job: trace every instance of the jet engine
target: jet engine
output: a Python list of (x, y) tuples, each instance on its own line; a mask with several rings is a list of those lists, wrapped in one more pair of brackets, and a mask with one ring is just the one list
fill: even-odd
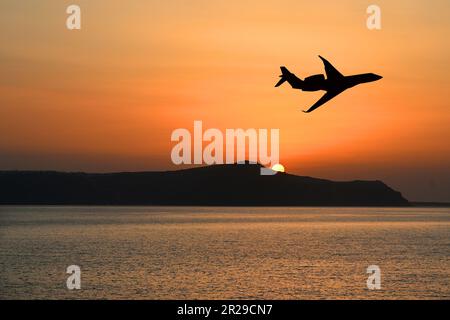
[(305, 78), (304, 81), (308, 83), (314, 84), (315, 83), (321, 82), (325, 80), (325, 76), (322, 74), (316, 74), (318, 75), (313, 75)]
[(305, 78), (303, 83), (302, 90), (305, 91), (310, 91), (323, 90), (324, 85), (325, 81), (325, 76), (322, 74), (319, 74), (311, 76)]

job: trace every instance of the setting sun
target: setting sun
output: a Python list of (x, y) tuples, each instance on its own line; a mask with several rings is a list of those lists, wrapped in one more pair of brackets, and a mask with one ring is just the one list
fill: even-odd
[(285, 172), (285, 169), (283, 165), (279, 164), (274, 164), (276, 165), (272, 166), (272, 170), (279, 172)]

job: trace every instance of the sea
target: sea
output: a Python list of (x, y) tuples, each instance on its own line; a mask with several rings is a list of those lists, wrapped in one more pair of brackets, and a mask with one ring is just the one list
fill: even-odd
[(0, 206), (0, 299), (309, 299), (450, 299), (450, 208), (282, 207), (197, 207), (35, 206)]

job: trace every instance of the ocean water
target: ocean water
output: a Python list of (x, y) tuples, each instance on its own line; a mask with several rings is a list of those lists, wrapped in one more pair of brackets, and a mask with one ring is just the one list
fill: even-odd
[[(450, 208), (271, 208), (153, 207), (4, 207), (0, 209), (0, 298), (39, 299), (416, 299), (450, 299)], [(70, 265), (78, 265), (81, 269), (81, 290), (68, 290), (66, 268)], [(367, 290), (367, 269), (369, 265), (378, 265), (381, 271), (381, 290)]]

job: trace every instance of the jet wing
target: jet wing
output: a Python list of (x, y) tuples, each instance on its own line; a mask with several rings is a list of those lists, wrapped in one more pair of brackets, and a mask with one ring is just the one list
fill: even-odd
[(335, 90), (333, 91), (329, 91), (324, 94), (317, 102), (306, 111), (304, 111), (302, 112), (309, 113), (313, 111), (339, 94), (345, 90)]
[(321, 56), (319, 54), (319, 58), (323, 61), (325, 69), (326, 74), (328, 79), (338, 79), (344, 76), (335, 68), (335, 67), (331, 65), (331, 63)]

